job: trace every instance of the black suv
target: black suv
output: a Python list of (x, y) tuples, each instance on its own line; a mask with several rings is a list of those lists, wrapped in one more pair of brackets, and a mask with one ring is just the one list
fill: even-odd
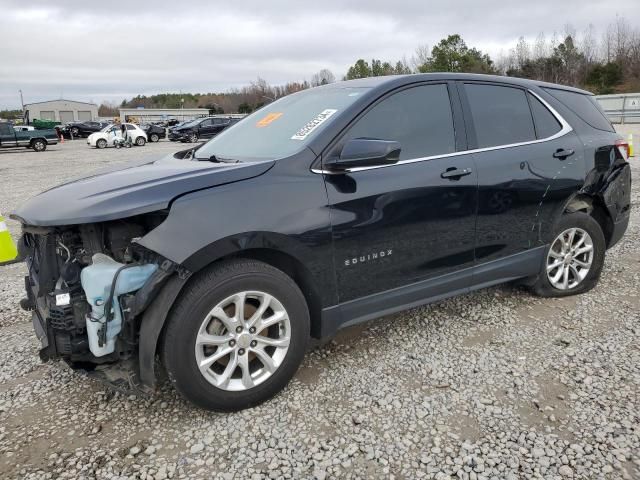
[(172, 129), (169, 134), (169, 140), (174, 141), (189, 142), (194, 143), (201, 139), (210, 139), (231, 125), (237, 122), (239, 119), (235, 117), (211, 117), (207, 118), (197, 119)]
[(162, 364), (173, 384), (187, 398), (203, 408), (233, 410), (259, 404), (283, 388), (298, 369), (310, 339), (330, 338), (342, 327), (480, 288), (515, 280), (525, 283), (539, 296), (562, 296), (586, 292), (597, 284), (606, 251), (622, 237), (629, 221), (631, 180), (627, 147), (588, 92), (535, 81), (481, 75), (427, 74), (356, 80), (306, 90), (275, 101), (204, 144), (163, 159), (129, 164), (48, 190), (30, 200), (11, 216), (24, 224), (20, 250), (30, 269), (23, 307), (33, 311), (33, 325), (42, 344), (42, 359), (60, 358), (120, 387), (150, 389), (156, 385), (158, 365)]
[(98, 132), (108, 125), (109, 125), (109, 122), (86, 121), (82, 122), (72, 122), (64, 125), (60, 132), (66, 137), (69, 138), (88, 137), (92, 133)]

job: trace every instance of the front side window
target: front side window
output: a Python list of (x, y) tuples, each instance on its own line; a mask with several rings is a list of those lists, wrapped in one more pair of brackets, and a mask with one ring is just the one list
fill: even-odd
[(398, 141), (401, 147), (400, 160), (413, 159), (455, 152), (455, 137), (451, 107), (447, 86), (442, 84), (411, 87), (394, 94), (382, 100), (362, 116), (347, 134), (346, 139), (365, 138)]
[(127, 124), (126, 127), (127, 130), (134, 130), (136, 129), (134, 125)]
[(520, 143), (535, 140), (536, 137), (532, 115), (530, 110), (525, 91), (513, 87), (479, 84), (465, 84), (465, 89), (477, 138), (477, 148), (483, 148)]

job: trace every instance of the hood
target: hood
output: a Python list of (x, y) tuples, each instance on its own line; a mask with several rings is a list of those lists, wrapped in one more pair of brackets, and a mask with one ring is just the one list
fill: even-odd
[(109, 221), (168, 208), (174, 198), (190, 192), (259, 176), (270, 169), (275, 161), (230, 164), (176, 159), (171, 156), (155, 161), (143, 160), (110, 168), (50, 189), (32, 198), (9, 216), (27, 225), (40, 226), (58, 226)]

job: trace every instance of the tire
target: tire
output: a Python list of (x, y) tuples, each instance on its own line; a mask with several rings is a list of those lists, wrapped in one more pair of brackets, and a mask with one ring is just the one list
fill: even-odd
[(154, 134), (156, 133), (152, 134), (151, 135), (149, 140), (153, 143), (158, 142), (160, 141), (158, 134)]
[(46, 150), (47, 145), (46, 141), (45, 141), (41, 139), (36, 139), (31, 142), (31, 147), (34, 151), (38, 152), (42, 152)]
[(190, 133), (189, 136), (188, 141), (191, 143), (195, 143), (198, 141), (198, 137), (197, 133)]
[[(534, 293), (542, 297), (561, 297), (584, 293), (590, 290), (597, 285), (604, 263), (606, 243), (601, 227), (595, 219), (586, 213), (578, 212), (562, 216), (554, 228), (553, 239), (545, 251), (544, 261), (539, 274), (532, 286)], [(563, 241), (559, 239), (562, 233), (567, 244), (571, 243), (573, 249), (567, 249), (569, 256), (564, 253)], [(574, 252), (580, 252), (588, 249), (590, 244), (591, 250), (574, 256)], [(569, 271), (565, 280), (564, 270)], [(590, 265), (588, 269), (584, 268), (586, 264)], [(556, 275), (559, 279), (554, 282)]]
[[(309, 312), (304, 296), (294, 281), (280, 270), (259, 261), (242, 259), (220, 262), (197, 274), (184, 289), (172, 310), (167, 322), (162, 349), (162, 358), (170, 380), (179, 393), (194, 404), (207, 410), (234, 411), (255, 406), (271, 398), (284, 388), (297, 370), (304, 356), (309, 338), (310, 324)], [(251, 317), (263, 304), (270, 305), (258, 322), (281, 318), (276, 324), (250, 335), (251, 318), (241, 323), (235, 323), (226, 312), (217, 310), (225, 315), (209, 317), (216, 306), (227, 305), (235, 311), (229, 302), (241, 292), (246, 292), (247, 303), (243, 302), (245, 315)], [(221, 348), (233, 352), (201, 370), (197, 363), (217, 355)], [(196, 338), (202, 335), (216, 335), (216, 346), (196, 346)], [(283, 343), (288, 338), (287, 344), (274, 347), (264, 343), (262, 349), (255, 338)], [(268, 350), (274, 370), (270, 371), (260, 359)], [(239, 362), (237, 366), (226, 368), (235, 360)], [(245, 367), (250, 372), (245, 385)], [(250, 302), (255, 302), (252, 310), (247, 310)], [(216, 318), (226, 318), (226, 324)], [(206, 348), (216, 349), (207, 353)], [(229, 376), (224, 374), (231, 369)], [(278, 337), (270, 338), (275, 333)]]
[(138, 146), (144, 146), (146, 142), (145, 138), (141, 136), (138, 136), (135, 141), (135, 145)]
[(96, 147), (99, 149), (103, 149), (107, 147), (107, 140), (105, 139), (98, 139), (96, 142)]
[(80, 132), (78, 128), (76, 127), (72, 127), (70, 131), (71, 131), (71, 135), (74, 137), (79, 137)]

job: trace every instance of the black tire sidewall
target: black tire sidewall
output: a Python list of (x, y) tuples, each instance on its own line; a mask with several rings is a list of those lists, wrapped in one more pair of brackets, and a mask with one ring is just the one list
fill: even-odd
[[(247, 264), (246, 271), (229, 275), (223, 274), (211, 281), (209, 274), (200, 275), (190, 284), (191, 292), (183, 291), (179, 303), (170, 316), (163, 348), (164, 362), (172, 382), (178, 391), (189, 400), (200, 407), (211, 410), (232, 411), (257, 405), (270, 398), (283, 389), (297, 370), (305, 353), (309, 335), (309, 313), (304, 297), (297, 287), (284, 273), (267, 266), (271, 271), (260, 268), (256, 269)], [(291, 326), (291, 339), (289, 349), (283, 362), (272, 376), (257, 386), (247, 391), (235, 392), (221, 390), (209, 383), (200, 372), (197, 366), (195, 356), (195, 339), (202, 322), (211, 309), (223, 299), (244, 290), (256, 290), (265, 292), (277, 298), (283, 305), (289, 315)]]
[(98, 139), (96, 143), (97, 148), (101, 149), (106, 148), (107, 144), (107, 141), (103, 139)]
[[(565, 214), (560, 218), (555, 227), (553, 237), (550, 242), (545, 251), (541, 272), (534, 286), (534, 291), (541, 296), (550, 296), (557, 297), (566, 296), (583, 293), (590, 290), (598, 283), (604, 264), (604, 260), (606, 248), (606, 241), (604, 235), (600, 226), (595, 219), (586, 213), (576, 212), (577, 213)], [(560, 233), (567, 229), (576, 227), (584, 230), (590, 235), (593, 242), (594, 250), (594, 255), (591, 268), (584, 280), (577, 286), (571, 289), (565, 290), (559, 290), (550, 283), (546, 271), (547, 256), (554, 240)]]
[[(37, 152), (41, 152), (46, 150), (46, 144), (44, 141), (40, 140), (35, 140), (32, 145), (33, 150)], [(37, 145), (41, 145), (41, 148), (38, 148)]]
[(135, 142), (136, 146), (144, 146), (146, 142), (142, 136), (138, 136), (140, 137), (137, 137)]
[(153, 144), (153, 142), (158, 142), (159, 140), (159, 136), (156, 134), (152, 134), (150, 138), (150, 140)]

